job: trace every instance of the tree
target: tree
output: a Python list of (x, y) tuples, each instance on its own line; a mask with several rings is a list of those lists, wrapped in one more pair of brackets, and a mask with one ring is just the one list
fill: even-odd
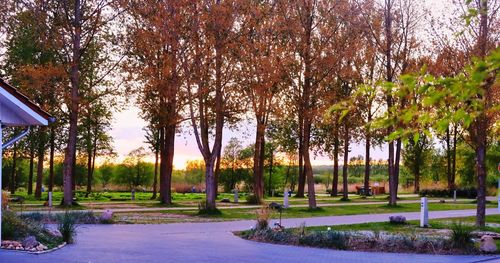
[(414, 193), (418, 194), (420, 190), (420, 184), (422, 171), (426, 164), (429, 159), (429, 151), (432, 146), (432, 142), (427, 137), (424, 133), (422, 133), (414, 137), (419, 139), (416, 140), (411, 139), (407, 142), (403, 151), (403, 161), (405, 166), (411, 171), (414, 176)]
[[(474, 150), (476, 161), (475, 170), (477, 181), (477, 204), (476, 226), (484, 226), (485, 222), (486, 167), (486, 150), (488, 143), (488, 134), (495, 134), (498, 123), (498, 107), (493, 106), (499, 104), (498, 88), (499, 80), (497, 72), (500, 67), (500, 53), (497, 49), (484, 59), (478, 59), (462, 73), (452, 78), (436, 78), (431, 75), (415, 76), (405, 76), (399, 89), (399, 96), (406, 97), (417, 97), (422, 98), (422, 104), (408, 106), (401, 111), (400, 117), (391, 120), (406, 124), (405, 129), (398, 129), (389, 136), (394, 137), (409, 138), (412, 134), (413, 140), (418, 141), (419, 137), (414, 135), (419, 130), (424, 131), (429, 137), (431, 128), (439, 134), (444, 134), (452, 121), (459, 121), (468, 132), (467, 140)], [(444, 104), (456, 107), (457, 111), (447, 111)]]
[(142, 129), (146, 132), (145, 137), (150, 150), (152, 151), (155, 157), (154, 170), (154, 175), (153, 188), (152, 186), (153, 193), (151, 199), (153, 200), (157, 198), (157, 194), (158, 172), (159, 157), (160, 145), (160, 132), (157, 128), (157, 124), (153, 123), (151, 123), (146, 127)]
[[(128, 73), (131, 86), (142, 83), (136, 90), (139, 95), (139, 101), (143, 114), (143, 118), (147, 120), (155, 120), (155, 129), (159, 130), (160, 180), (160, 203), (171, 204), (171, 181), (173, 168), (174, 146), (178, 125), (181, 120), (181, 110), (184, 105), (182, 85), (184, 84), (182, 70), (183, 55), (187, 52), (187, 33), (184, 31), (192, 21), (187, 12), (189, 5), (189, 1), (170, 1), (164, 2), (148, 1), (124, 0), (119, 2), (118, 8), (126, 13), (125, 20), (127, 27), (126, 43), (124, 49), (128, 50), (127, 55), (128, 59), (123, 65), (123, 69)], [(182, 28), (178, 25), (187, 25)]]
[[(217, 182), (214, 171), (216, 161), (221, 151), (222, 143), (222, 134), (228, 108), (227, 102), (231, 100), (231, 93), (227, 91), (233, 78), (231, 62), (234, 57), (229, 50), (235, 43), (235, 34), (236, 6), (233, 0), (217, 0), (213, 2), (208, 2), (203, 5), (196, 3), (192, 4), (190, 13), (194, 15), (189, 23), (190, 29), (190, 35), (189, 39), (190, 47), (189, 62), (184, 65), (190, 77), (187, 81), (189, 102), (189, 110), (192, 129), (199, 149), (203, 157), (205, 164), (206, 198), (206, 210), (216, 210)], [(210, 147), (210, 138), (213, 138), (213, 145)]]
[(276, 97), (283, 88), (287, 76), (285, 70), (289, 63), (291, 54), (285, 51), (289, 41), (286, 37), (286, 28), (285, 21), (277, 13), (283, 12), (283, 5), (270, 1), (255, 2), (251, 1), (243, 1), (244, 5), (243, 12), (243, 22), (246, 26), (241, 33), (240, 41), (241, 45), (239, 60), (241, 67), (239, 74), (239, 83), (243, 88), (243, 92), (254, 115), (256, 122), (255, 149), (254, 154), (254, 181), (253, 190), (257, 200), (262, 201), (264, 192), (264, 156), (266, 131), (271, 112), (274, 112), (278, 105)]
[[(67, 144), (64, 155), (64, 197), (63, 204), (67, 206), (72, 205), (73, 195), (74, 167), (75, 167), (78, 127), (78, 122), (80, 110), (82, 84), (82, 80), (81, 76), (84, 69), (83, 62), (90, 49), (89, 48), (100, 35), (108, 30), (107, 26), (113, 17), (110, 7), (112, 0), (95, 2), (91, 1), (71, 0), (65, 0), (56, 2), (53, 14), (55, 22), (58, 26), (54, 40), (59, 46), (58, 47), (61, 51), (60, 58), (67, 67), (71, 87), (69, 93), (65, 101), (68, 111), (69, 119), (68, 117), (69, 126), (68, 131)], [(97, 85), (105, 79), (112, 69), (108, 69), (101, 75), (96, 77), (93, 85)]]

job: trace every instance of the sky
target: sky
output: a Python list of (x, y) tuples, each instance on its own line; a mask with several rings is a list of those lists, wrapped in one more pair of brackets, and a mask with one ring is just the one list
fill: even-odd
[[(115, 113), (111, 133), (114, 139), (114, 144), (115, 150), (119, 155), (118, 160), (121, 160), (132, 150), (142, 146), (147, 149), (148, 145), (144, 142), (145, 134), (142, 129), (147, 123), (139, 117), (139, 110), (132, 101), (125, 110)], [(176, 169), (184, 169), (187, 161), (192, 160), (201, 160), (202, 157), (199, 151), (194, 137), (186, 132), (176, 136), (175, 146), (174, 165)], [(240, 125), (239, 130), (224, 130), (223, 139), (223, 149), (231, 137), (236, 137), (242, 141), (245, 146), (253, 143), (254, 139), (253, 124), (246, 121)], [(438, 14), (447, 14), (446, 10), (450, 5), (450, 0), (424, 0), (424, 5), (431, 13)], [(372, 159), (387, 159), (387, 143), (379, 147), (373, 148), (371, 152)], [(312, 165), (333, 165), (333, 161), (326, 156), (313, 156)], [(356, 144), (351, 144), (351, 149), (350, 156), (364, 155), (364, 144), (363, 142)], [(154, 160), (151, 154), (150, 161)]]
[[(146, 122), (139, 117), (140, 110), (131, 102), (126, 110), (116, 113), (113, 123), (111, 133), (114, 139), (114, 144), (115, 150), (119, 155), (118, 160), (121, 160), (131, 151), (142, 146), (148, 149), (148, 145), (144, 143), (145, 139), (145, 133), (142, 128), (146, 126)], [(175, 143), (174, 165), (176, 169), (184, 169), (187, 161), (192, 160), (202, 160), (202, 157), (197, 146), (194, 136), (185, 132), (177, 135)], [(242, 141), (244, 146), (254, 143), (255, 136), (251, 122), (246, 121), (240, 124), (239, 130), (231, 130), (225, 129), (223, 135), (223, 149), (231, 137), (236, 137)], [(371, 153), (372, 159), (387, 159), (386, 144), (382, 147), (374, 148)], [(311, 163), (314, 165), (333, 165), (333, 161), (325, 156), (315, 156)], [(364, 144), (354, 144), (351, 148), (350, 156), (364, 155)], [(153, 161), (152, 153), (148, 160)]]

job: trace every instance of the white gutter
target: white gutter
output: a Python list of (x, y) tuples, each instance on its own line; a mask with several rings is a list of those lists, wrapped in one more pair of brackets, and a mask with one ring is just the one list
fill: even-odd
[(10, 146), (24, 137), (30, 132), (30, 126), (23, 131), (23, 132), (12, 139), (4, 144), (2, 144), (2, 150)]

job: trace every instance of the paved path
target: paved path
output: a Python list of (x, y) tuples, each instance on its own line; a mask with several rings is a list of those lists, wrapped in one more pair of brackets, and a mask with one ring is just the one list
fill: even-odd
[[(194, 206), (188, 206), (184, 207), (155, 207), (133, 208), (110, 208), (113, 212), (118, 213), (141, 212), (169, 211), (183, 211), (198, 210), (198, 207)], [(381, 201), (371, 201), (367, 202), (354, 202), (332, 203), (327, 203), (317, 204), (318, 207), (327, 207), (350, 206), (375, 205), (382, 205), (388, 203)], [(241, 205), (237, 206), (218, 206), (218, 209), (224, 210), (229, 209), (250, 209), (254, 208), (256, 209), (261, 207), (261, 205)], [(51, 211), (45, 210), (31, 210), (27, 211), (18, 212), (18, 213), (27, 214), (35, 212), (44, 214), (53, 213), (65, 213), (65, 210), (55, 210)], [(80, 212), (86, 212), (93, 211), (91, 212), (102, 213), (107, 209), (95, 209), (75, 210), (73, 211)], [(420, 203), (420, 200), (402, 200), (397, 202), (400, 204), (405, 204)], [(295, 204), (291, 203), (289, 207), (295, 207), (304, 208), (308, 207), (308, 204)], [(427, 201), (430, 203), (438, 203), (441, 201), (437, 199), (432, 199)], [(458, 202), (471, 201), (467, 199), (457, 199)], [(453, 202), (453, 200), (445, 200), (448, 204)], [(101, 207), (103, 205), (98, 205)]]
[[(40, 255), (34, 255), (13, 251), (0, 250), (0, 263), (15, 263), (33, 262), (42, 263), (65, 262), (129, 263), (142, 262), (154, 263), (159, 262), (165, 263), (172, 262), (178, 263), (209, 262), (276, 263), (280, 262), (295, 263), (315, 262), (319, 263), (346, 262), (382, 262), (386, 263), (417, 262), (431, 263), (436, 262), (500, 262), (500, 257), (494, 256), (454, 256), (359, 252), (341, 251), (260, 243), (244, 240), (234, 236), (231, 231), (247, 229), (253, 225), (255, 221), (245, 220), (239, 221), (208, 223), (182, 223), (158, 225), (93, 225), (80, 227), (77, 243), (51, 253)], [(293, 227), (305, 221), (308, 226), (321, 225), (330, 225), (385, 221), (390, 214), (372, 214), (366, 215), (319, 217), (315, 218), (283, 219), (284, 226)], [(430, 218), (457, 217), (474, 215), (475, 210), (458, 210), (456, 211), (440, 211), (430, 212)], [(419, 213), (400, 213), (410, 220), (418, 218)], [(500, 213), (495, 209), (488, 209), (487, 214), (495, 214)]]

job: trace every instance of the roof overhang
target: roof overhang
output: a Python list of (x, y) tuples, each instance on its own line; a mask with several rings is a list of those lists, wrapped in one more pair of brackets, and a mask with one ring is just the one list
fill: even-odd
[(45, 126), (54, 121), (54, 119), (51, 115), (44, 111), (16, 89), (0, 78), (0, 119), (2, 126), (6, 127), (13, 126)]

